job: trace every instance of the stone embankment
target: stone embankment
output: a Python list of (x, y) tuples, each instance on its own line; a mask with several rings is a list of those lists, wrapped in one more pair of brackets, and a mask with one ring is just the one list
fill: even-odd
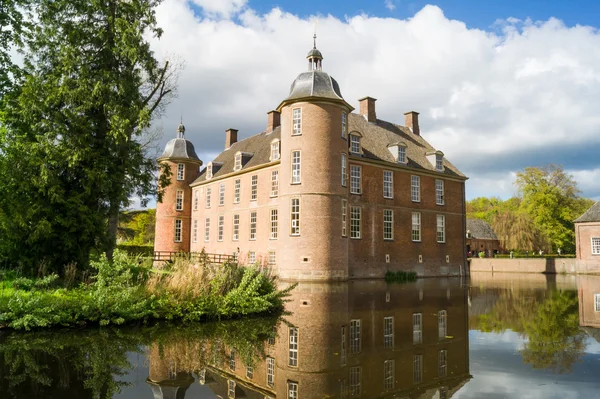
[(519, 258), (509, 259), (491, 258), (472, 258), (470, 261), (470, 273), (481, 272), (496, 272), (519, 273), (543, 273), (554, 274), (558, 273), (575, 274), (600, 274), (600, 264), (594, 265), (590, 265), (589, 263), (581, 262), (573, 258)]

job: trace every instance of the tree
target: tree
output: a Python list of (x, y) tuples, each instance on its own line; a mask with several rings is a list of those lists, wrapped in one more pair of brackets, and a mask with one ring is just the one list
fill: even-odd
[(3, 0), (0, 3), (0, 100), (4, 93), (13, 83), (13, 78), (19, 76), (20, 72), (20, 68), (14, 64), (11, 58), (10, 50), (19, 39), (22, 32), (23, 24), (21, 9), (27, 2), (26, 0)]
[(4, 201), (0, 206), (0, 254), (11, 259), (23, 259), (24, 253), (29, 256), (25, 266), (31, 269), (42, 259), (57, 268), (73, 262), (85, 266), (93, 247), (111, 254), (115, 244), (119, 210), (133, 194), (146, 196), (155, 192), (155, 161), (148, 157), (140, 138), (154, 116), (161, 112), (174, 90), (175, 69), (167, 62), (160, 64), (155, 58), (146, 39), (149, 35), (160, 37), (162, 30), (156, 25), (155, 8), (162, 0), (41, 0), (29, 6), (30, 19), (38, 21), (35, 28), (24, 37), (26, 80), (4, 98), (0, 114), (0, 184)]
[(531, 217), (524, 212), (510, 211), (504, 211), (494, 216), (491, 225), (501, 243), (502, 247), (508, 249), (515, 249), (531, 251), (532, 250), (542, 250), (548, 252), (550, 249), (550, 242), (545, 233), (536, 226)]

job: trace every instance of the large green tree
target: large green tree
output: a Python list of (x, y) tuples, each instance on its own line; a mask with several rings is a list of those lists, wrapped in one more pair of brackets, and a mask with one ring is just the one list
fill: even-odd
[(111, 254), (115, 243), (119, 210), (135, 194), (145, 196), (154, 192), (154, 162), (147, 155), (139, 139), (173, 92), (173, 70), (168, 62), (159, 63), (150, 49), (148, 37), (161, 35), (162, 31), (156, 24), (155, 8), (162, 0), (40, 0), (29, 6), (29, 20), (36, 20), (35, 27), (23, 37), (25, 54), (25, 78), (23, 83), (4, 97), (0, 110), (0, 195), (4, 199), (0, 205), (0, 256), (20, 262), (22, 266), (31, 270), (41, 262), (57, 268), (71, 262), (86, 266), (91, 251), (95, 248)]
[(13, 61), (11, 55), (11, 49), (16, 49), (15, 45), (19, 40), (22, 33), (23, 21), (22, 9), (27, 4), (27, 0), (2, 0), (0, 3), (0, 100), (4, 92), (14, 83), (14, 78), (20, 76), (20, 69)]

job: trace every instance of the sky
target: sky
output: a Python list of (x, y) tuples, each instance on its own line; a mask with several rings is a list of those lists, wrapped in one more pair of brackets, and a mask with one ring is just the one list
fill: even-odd
[(170, 103), (164, 116), (154, 124), (164, 132), (159, 147), (174, 137), (181, 117), (186, 127), (186, 137), (194, 143), (198, 154), (206, 165), (224, 148), (226, 128), (238, 128), (240, 139), (262, 132), (266, 127), (268, 111), (275, 108), (286, 96), (295, 77), (306, 69), (306, 54), (312, 47), (312, 35), (317, 25), (317, 46), (324, 56), (323, 69), (338, 81), (344, 98), (357, 109), (359, 98), (366, 96), (377, 98), (377, 118), (404, 124), (403, 112), (412, 110), (420, 112), (421, 135), (468, 176), (466, 198), (498, 196), (505, 199), (518, 194), (513, 183), (517, 172), (528, 166), (560, 164), (576, 179), (583, 196), (600, 200), (600, 32), (600, 1), (489, 1), (443, 0), (435, 2), (390, 0), (356, 1), (286, 1), (272, 2), (252, 0), (165, 0), (157, 9), (158, 24), (165, 30), (161, 39), (151, 39), (157, 59), (180, 60), (184, 65), (179, 77), (178, 97)]

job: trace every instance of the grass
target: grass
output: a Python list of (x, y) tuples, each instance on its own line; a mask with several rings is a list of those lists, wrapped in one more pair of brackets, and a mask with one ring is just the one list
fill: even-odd
[(412, 282), (416, 281), (417, 277), (417, 273), (412, 271), (407, 272), (405, 271), (398, 271), (396, 272), (388, 271), (385, 276), (385, 282), (390, 283), (396, 282), (397, 283)]

